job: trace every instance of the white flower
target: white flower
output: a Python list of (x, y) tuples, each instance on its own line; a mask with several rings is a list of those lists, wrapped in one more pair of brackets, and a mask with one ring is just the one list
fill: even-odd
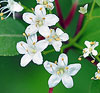
[[(0, 8), (1, 11), (0, 16), (2, 16), (3, 16), (3, 15), (8, 13), (7, 17), (3, 18), (3, 17), (2, 18), (1, 20), (6, 19), (12, 14), (13, 14), (13, 18), (15, 19), (15, 12), (21, 12), (23, 9), (23, 7), (19, 4), (13, 0), (2, 0), (4, 1), (0, 1), (0, 3), (4, 3), (2, 2), (7, 3), (7, 5), (3, 7)], [(6, 11), (5, 12), (5, 10), (6, 10)]]
[(80, 12), (82, 14), (86, 14), (87, 12), (88, 5), (87, 3), (84, 7), (80, 7), (79, 13)]
[(33, 62), (39, 65), (41, 65), (43, 61), (43, 57), (42, 57), (41, 53), (47, 46), (47, 45), (46, 41), (42, 40), (37, 42), (37, 35), (31, 35), (33, 36), (29, 36), (27, 40), (27, 43), (26, 43), (22, 41), (18, 43), (17, 44), (17, 51), (21, 54), (25, 54), (21, 59), (21, 66), (24, 67), (32, 60)]
[(93, 49), (99, 45), (99, 42), (93, 42), (85, 41), (85, 46), (86, 44), (87, 48), (84, 48), (83, 51), (83, 57), (85, 58), (89, 56), (90, 53), (91, 57), (94, 57), (92, 55), (96, 56), (98, 54), (97, 50), (95, 50)]
[[(43, 29), (40, 34), (45, 37), (46, 42), (47, 40), (48, 45), (52, 45), (56, 51), (60, 51), (61, 45), (62, 47), (62, 42), (65, 41), (67, 41), (69, 38), (68, 34), (63, 32), (61, 29), (57, 28), (56, 31), (53, 29), (49, 29), (41, 28)], [(44, 29), (45, 29), (45, 30), (44, 31)]]
[(95, 80), (100, 80), (100, 71), (98, 72), (96, 72), (95, 75)]
[(100, 63), (98, 63), (97, 66), (98, 69), (100, 69)]
[(47, 71), (51, 74), (52, 74), (50, 78), (49, 79), (48, 84), (50, 88), (51, 88), (55, 87), (62, 79), (62, 82), (66, 88), (70, 88), (73, 87), (73, 80), (71, 76), (72, 76), (76, 75), (79, 70), (80, 70), (81, 66), (81, 64), (75, 64), (67, 65), (68, 63), (68, 57), (63, 53), (59, 56), (58, 60), (58, 64), (57, 61), (55, 64), (51, 62), (46, 61), (45, 63), (44, 61), (44, 66)]
[(54, 0), (36, 0), (38, 4), (39, 3), (41, 5), (42, 5), (46, 8), (51, 10), (55, 7), (54, 6), (53, 4)]
[(48, 26), (52, 26), (56, 24), (59, 20), (59, 19), (56, 15), (52, 14), (47, 14), (46, 16), (46, 11), (44, 7), (41, 5), (37, 5), (35, 8), (35, 12), (34, 13), (36, 14), (30, 13), (24, 13), (23, 15), (23, 19), (26, 23), (30, 24), (26, 29), (25, 33), (28, 35), (30, 35), (35, 34), (38, 30), (41, 34), (41, 30), (42, 31), (49, 28)]

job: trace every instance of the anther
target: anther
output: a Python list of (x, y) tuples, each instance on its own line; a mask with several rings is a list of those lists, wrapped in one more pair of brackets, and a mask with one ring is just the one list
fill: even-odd
[(0, 13), (0, 16), (3, 16), (3, 13)]
[(33, 42), (33, 46), (34, 45), (37, 43)]
[(52, 68), (52, 64), (50, 64), (51, 69)]
[(95, 61), (96, 60), (92, 60), (91, 63), (94, 63)]
[(100, 73), (100, 70), (98, 70), (98, 73)]
[(68, 70), (68, 67), (64, 68), (67, 70)]
[(94, 42), (90, 42), (91, 45), (94, 45), (96, 43)]
[(20, 42), (21, 46), (23, 46), (22, 42), (21, 44)]
[(29, 32), (28, 35), (29, 36), (30, 36)]
[(1, 20), (4, 20), (4, 17), (1, 17)]
[(29, 18), (32, 20), (32, 17)]
[(77, 59), (80, 61), (83, 59), (80, 57)]
[(39, 9), (42, 10), (42, 7)]
[(31, 8), (32, 11), (34, 11), (34, 8)]
[(94, 80), (94, 77), (92, 77), (91, 80)]
[(55, 64), (57, 64), (57, 61), (55, 61)]
[(61, 39), (59, 38), (54, 39), (58, 41)]
[(26, 36), (25, 32), (24, 34), (23, 32), (23, 36)]
[(41, 19), (45, 20), (45, 16), (44, 18)]
[(58, 76), (60, 73), (60, 71), (57, 71)]
[(52, 42), (52, 39), (49, 39), (49, 42)]
[(64, 58), (62, 58), (62, 61), (64, 61)]

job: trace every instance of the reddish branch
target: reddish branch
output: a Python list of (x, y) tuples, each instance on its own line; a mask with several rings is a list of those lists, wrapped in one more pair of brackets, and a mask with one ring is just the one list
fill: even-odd
[(73, 5), (71, 9), (69, 14), (64, 23), (64, 28), (66, 29), (68, 27), (72, 20), (74, 16), (78, 5), (78, 1), (76, 1)]
[(80, 14), (77, 26), (76, 32), (74, 36), (75, 36), (79, 33), (82, 26), (83, 21), (84, 17), (84, 14)]
[(61, 26), (64, 28), (64, 21), (63, 17), (59, 3), (59, 1), (57, 0), (55, 0), (56, 9), (58, 14), (58, 16), (60, 20), (61, 21), (59, 21)]
[(53, 93), (53, 88), (49, 88), (49, 93)]

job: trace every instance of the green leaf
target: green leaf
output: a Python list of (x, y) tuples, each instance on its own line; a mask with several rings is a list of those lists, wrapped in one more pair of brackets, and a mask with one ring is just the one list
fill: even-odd
[[(88, 3), (90, 3), (94, 0), (78, 0), (80, 5)], [(72, 0), (72, 2), (75, 2), (77, 0)]]
[(24, 39), (22, 35), (22, 34), (24, 31), (25, 30), (23, 25), (19, 22), (18, 21), (11, 18), (6, 19), (8, 20), (4, 20), (0, 22), (0, 56), (11, 56), (18, 55), (18, 52), (16, 50), (16, 46), (17, 42)]
[(100, 7), (100, 0), (96, 0), (96, 2)]
[[(96, 19), (92, 19), (88, 24), (88, 26), (87, 26), (83, 35), (80, 39), (79, 41), (80, 45), (84, 46), (85, 47), (84, 43), (86, 40), (91, 41), (96, 41), (100, 42), (100, 18), (94, 18)], [(93, 13), (93, 16), (100, 16), (99, 11), (100, 13), (100, 8), (96, 9), (95, 9)], [(98, 52), (100, 52), (100, 46), (97, 47)]]

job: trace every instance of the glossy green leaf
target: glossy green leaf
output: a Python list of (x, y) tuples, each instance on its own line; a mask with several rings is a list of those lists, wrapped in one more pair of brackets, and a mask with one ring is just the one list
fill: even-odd
[(25, 29), (23, 25), (19, 22), (16, 20), (11, 19), (13, 18), (9, 18), (6, 20), (0, 21), (0, 56), (11, 56), (19, 54), (18, 53), (16, 50), (16, 46), (17, 42), (24, 39), (23, 35), (22, 37), (22, 33), (23, 33)]
[(96, 2), (100, 7), (100, 0), (96, 0)]

